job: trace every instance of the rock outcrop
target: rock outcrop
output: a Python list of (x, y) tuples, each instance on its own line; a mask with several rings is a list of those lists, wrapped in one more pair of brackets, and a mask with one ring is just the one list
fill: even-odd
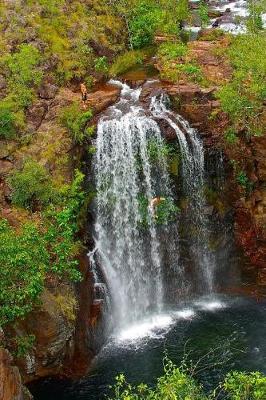
[(13, 358), (7, 350), (1, 347), (0, 348), (0, 400), (29, 400), (33, 398), (24, 386), (23, 386), (19, 370), (17, 366), (14, 366)]

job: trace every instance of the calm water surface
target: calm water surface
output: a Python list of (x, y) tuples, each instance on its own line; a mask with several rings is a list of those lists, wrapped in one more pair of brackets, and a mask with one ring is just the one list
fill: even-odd
[(54, 379), (48, 379), (34, 384), (30, 388), (36, 400), (96, 400), (104, 399), (110, 393), (109, 388), (117, 374), (123, 372), (131, 383), (145, 382), (153, 384), (158, 376), (163, 373), (162, 359), (166, 350), (171, 360), (178, 364), (182, 359), (185, 353), (190, 353), (189, 358), (196, 362), (201, 357), (207, 354), (199, 364), (198, 380), (203, 383), (206, 390), (213, 388), (222, 379), (226, 372), (233, 369), (249, 371), (258, 370), (266, 373), (266, 301), (259, 302), (246, 298), (218, 296), (214, 298), (201, 298), (182, 305), (179, 309), (155, 316), (130, 327), (116, 335), (98, 356), (89, 375), (76, 382)]

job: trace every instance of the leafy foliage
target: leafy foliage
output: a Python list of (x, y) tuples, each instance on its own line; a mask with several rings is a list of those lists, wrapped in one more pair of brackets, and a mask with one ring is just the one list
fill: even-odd
[(47, 171), (46, 168), (41, 165), (36, 161), (32, 159), (25, 160), (22, 170), (14, 170), (9, 177), (8, 181), (11, 187), (12, 193), (12, 203), (17, 206), (27, 208), (33, 210), (39, 208), (37, 207), (48, 205), (51, 200), (55, 198), (55, 193), (53, 189), (51, 180)]
[(49, 258), (45, 248), (44, 238), (39, 235), (36, 227), (31, 224), (26, 224), (23, 228), (21, 232), (17, 233), (5, 220), (0, 220), (0, 263), (1, 267), (0, 272), (0, 326), (19, 317), (23, 316), (32, 309), (33, 305), (39, 297), (44, 287), (44, 282), (45, 268), (49, 261)]
[(60, 118), (61, 122), (68, 130), (75, 144), (82, 144), (85, 139), (89, 136), (89, 132), (85, 129), (88, 122), (92, 116), (92, 111), (81, 112), (79, 104), (73, 102), (73, 104), (63, 109)]
[(159, 46), (158, 53), (159, 58), (162, 58), (166, 60), (171, 60), (176, 58), (185, 56), (187, 53), (187, 47), (185, 44), (178, 42), (165, 42)]
[(231, 121), (232, 128), (237, 131), (244, 130), (249, 135), (260, 135), (263, 130), (262, 110), (266, 92), (266, 38), (263, 33), (255, 35), (241, 35), (233, 39), (228, 53), (230, 58), (233, 69), (233, 79), (218, 91), (218, 97), (221, 103), (221, 107), (228, 115)]
[(121, 55), (116, 58), (110, 69), (110, 75), (113, 76), (118, 76), (123, 73), (127, 71), (133, 67), (139, 64), (142, 64), (144, 59), (145, 55), (143, 51), (137, 50), (131, 50), (133, 51), (128, 51)]
[(4, 61), (7, 67), (8, 75), (8, 89), (9, 93), (8, 97), (18, 106), (24, 108), (30, 105), (34, 97), (33, 87), (38, 85), (41, 81), (42, 73), (37, 67), (41, 60), (40, 52), (34, 46), (26, 44), (19, 45), (18, 52), (7, 56)]
[(94, 68), (95, 66), (95, 71), (100, 72), (105, 74), (107, 73), (109, 68), (108, 65), (107, 57), (103, 56), (98, 58), (95, 61)]
[(156, 207), (154, 214), (154, 216), (151, 216), (149, 210), (149, 202), (148, 198), (141, 194), (138, 199), (139, 205), (140, 223), (144, 228), (148, 227), (151, 217), (157, 225), (163, 225), (171, 222), (175, 220), (179, 211), (179, 209), (175, 204), (173, 199), (169, 197), (164, 198)]
[(263, 29), (263, 26), (262, 15), (266, 10), (266, 5), (265, 0), (248, 0), (247, 4), (248, 2), (249, 15), (246, 23), (248, 31), (252, 33), (257, 33)]
[(20, 336), (16, 336), (15, 339), (15, 345), (16, 349), (15, 354), (17, 358), (20, 358), (24, 356), (34, 347), (35, 339), (36, 339), (34, 335), (30, 334), (31, 335)]
[(67, 204), (59, 211), (53, 207), (45, 213), (42, 225), (38, 226), (32, 223), (25, 224), (20, 230), (16, 230), (9, 225), (6, 220), (0, 220), (0, 326), (13, 321), (17, 318), (24, 317), (37, 304), (44, 287), (46, 276), (53, 273), (60, 278), (66, 278), (76, 281), (82, 278), (76, 268), (78, 263), (75, 258), (79, 249), (79, 244), (75, 238), (78, 228), (78, 216), (84, 200), (84, 193), (80, 188), (84, 178), (83, 174), (76, 171), (73, 183), (65, 189), (63, 203)]
[(2, 101), (2, 103), (0, 100), (0, 138), (6, 139), (10, 139), (14, 137), (16, 132), (16, 127), (15, 125), (16, 119), (15, 115), (12, 110), (12, 106), (6, 102)]
[[(108, 400), (198, 400), (213, 400), (217, 398), (215, 391), (209, 395), (205, 394), (202, 387), (182, 366), (178, 369), (167, 357), (164, 364), (164, 375), (158, 378), (154, 389), (143, 383), (136, 386), (129, 384), (123, 374), (116, 377), (116, 383), (113, 389), (113, 396)], [(227, 400), (262, 400), (266, 392), (266, 377), (258, 372), (251, 373), (233, 372), (227, 375), (224, 382), (220, 383), (220, 389), (225, 393)]]
[(237, 143), (239, 139), (238, 138), (234, 130), (235, 129), (229, 128), (225, 133), (225, 138), (227, 143), (231, 145), (233, 145)]
[(32, 102), (34, 98), (34, 88), (40, 83), (42, 75), (38, 68), (41, 58), (39, 51), (34, 46), (26, 44), (22, 44), (18, 48), (16, 52), (12, 54), (8, 54), (0, 59), (0, 62), (7, 77), (7, 96), (2, 100), (0, 100), (0, 137), (7, 139), (14, 137), (18, 127), (23, 127), (24, 121), (24, 111)]
[(139, 3), (133, 11), (133, 16), (129, 23), (129, 29), (131, 37), (131, 43), (134, 49), (139, 49), (151, 45), (153, 41), (155, 31), (160, 21), (160, 10), (151, 3), (143, 1)]
[(208, 6), (204, 0), (201, 0), (199, 5), (198, 12), (201, 21), (201, 25), (204, 26), (208, 25), (208, 24), (210, 20), (208, 13)]
[(247, 194), (252, 190), (252, 186), (253, 186), (244, 170), (240, 170), (242, 171), (239, 171), (236, 177), (236, 180), (239, 185), (243, 188), (244, 188)]
[(224, 382), (222, 386), (228, 395), (230, 400), (262, 400), (266, 393), (266, 377), (262, 374), (258, 372), (252, 372), (248, 374), (243, 372), (230, 372), (226, 377)]

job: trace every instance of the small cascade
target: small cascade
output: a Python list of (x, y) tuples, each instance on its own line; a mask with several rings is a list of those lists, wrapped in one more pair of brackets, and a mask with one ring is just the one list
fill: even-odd
[(120, 102), (109, 108), (107, 113), (98, 122), (96, 165), (97, 208), (96, 212), (97, 216), (95, 228), (96, 234), (97, 260), (107, 278), (112, 301), (114, 321), (116, 325), (126, 325), (141, 318), (149, 313), (158, 312), (162, 309), (164, 296), (162, 262), (156, 220), (152, 209), (149, 205), (154, 198), (160, 196), (171, 202), (171, 193), (166, 159), (161, 158), (159, 165), (154, 165), (150, 158), (150, 145), (155, 143), (158, 148), (163, 147), (163, 141), (159, 127), (152, 117), (148, 116), (138, 102), (140, 91), (131, 89), (125, 84), (118, 83), (122, 88)]
[(214, 276), (216, 267), (215, 258), (209, 247), (210, 229), (208, 219), (205, 212), (206, 200), (204, 192), (205, 186), (205, 169), (204, 150), (202, 142), (196, 130), (191, 127), (181, 116), (169, 111), (167, 107), (168, 99), (166, 95), (162, 94), (158, 97), (153, 97), (151, 101), (150, 109), (154, 117), (162, 118), (166, 120), (176, 133), (180, 148), (182, 163), (182, 176), (183, 194), (186, 198), (188, 202), (186, 215), (188, 216), (188, 222), (190, 225), (190, 248), (195, 266), (195, 272), (197, 276), (197, 289), (205, 293), (212, 293), (214, 288)]

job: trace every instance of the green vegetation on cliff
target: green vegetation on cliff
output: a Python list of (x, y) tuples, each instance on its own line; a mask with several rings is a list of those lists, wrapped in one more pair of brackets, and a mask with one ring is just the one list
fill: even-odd
[(232, 80), (222, 87), (218, 92), (218, 97), (221, 102), (222, 109), (229, 115), (233, 127), (236, 131), (243, 131), (249, 135), (258, 135), (262, 134), (264, 126), (263, 121), (263, 109), (266, 93), (266, 37), (265, 32), (253, 34), (240, 35), (232, 39), (232, 43), (229, 47), (228, 53), (233, 69), (233, 75)]
[[(50, 206), (42, 212), (42, 219), (38, 222), (27, 222), (22, 227), (14, 228), (4, 219), (0, 220), (0, 327), (18, 318), (23, 317), (36, 305), (45, 285), (45, 281), (53, 276), (59, 279), (69, 279), (73, 281), (79, 280), (81, 276), (77, 269), (78, 263), (76, 259), (80, 244), (76, 237), (78, 226), (78, 216), (84, 201), (84, 192), (80, 189), (84, 176), (77, 170), (72, 184), (66, 188), (61, 196), (61, 207)], [(23, 187), (16, 187), (16, 196), (23, 204), (25, 200), (25, 191)], [(38, 182), (39, 187), (42, 182)]]

